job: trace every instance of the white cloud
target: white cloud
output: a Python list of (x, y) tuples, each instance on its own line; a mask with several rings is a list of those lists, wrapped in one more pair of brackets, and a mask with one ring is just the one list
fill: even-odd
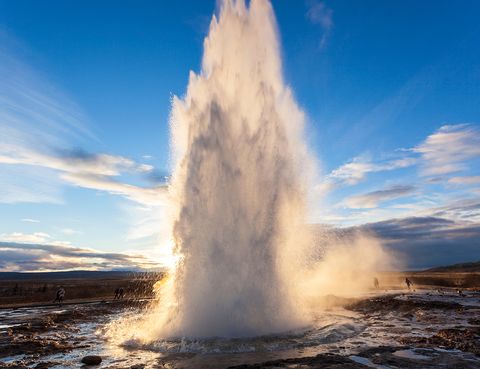
[(414, 165), (417, 161), (415, 158), (409, 157), (400, 158), (385, 162), (374, 162), (367, 158), (360, 156), (332, 171), (328, 176), (329, 179), (340, 182), (340, 184), (354, 185), (357, 184), (365, 179), (368, 173), (385, 171), (389, 171), (397, 169), (404, 168)]
[(42, 232), (37, 232), (29, 234), (18, 232), (14, 232), (12, 233), (4, 233), (0, 234), (0, 241), (5, 242), (33, 243), (41, 243), (48, 242), (52, 240), (50, 235), (46, 233)]
[(480, 158), (480, 130), (469, 124), (457, 124), (455, 125), (445, 125), (432, 134), (422, 143), (411, 150), (421, 155), (422, 163), (422, 174), (426, 176), (436, 176), (449, 174), (464, 171), (469, 169), (468, 161)]

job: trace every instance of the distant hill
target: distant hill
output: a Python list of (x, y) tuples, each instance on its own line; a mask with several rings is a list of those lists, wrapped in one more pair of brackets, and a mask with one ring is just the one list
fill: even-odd
[(131, 271), (63, 271), (61, 272), (0, 272), (0, 280), (51, 280), (74, 279), (113, 279), (129, 277), (143, 273)]
[(448, 266), (444, 266), (428, 269), (424, 271), (426, 272), (480, 272), (480, 261), (476, 261), (478, 262), (473, 262), (456, 264)]

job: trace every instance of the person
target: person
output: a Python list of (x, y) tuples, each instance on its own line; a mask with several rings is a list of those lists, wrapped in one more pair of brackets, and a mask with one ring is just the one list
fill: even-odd
[(115, 289), (115, 295), (114, 299), (116, 300), (117, 299), (123, 299), (124, 295), (124, 291), (123, 287), (120, 287)]
[(379, 289), (379, 281), (377, 277), (375, 277), (374, 280), (374, 285), (375, 289)]
[(58, 302), (60, 304), (62, 303), (65, 295), (65, 290), (63, 286), (60, 286), (56, 293), (56, 297), (54, 301), (54, 303)]
[(406, 277), (405, 282), (408, 288), (408, 290), (411, 290), (411, 285), (413, 285), (413, 283), (407, 278)]

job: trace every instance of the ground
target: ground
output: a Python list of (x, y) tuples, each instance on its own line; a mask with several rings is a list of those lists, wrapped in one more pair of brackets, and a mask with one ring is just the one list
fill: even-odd
[(146, 347), (131, 345), (113, 347), (106, 341), (102, 330), (105, 323), (122, 315), (135, 313), (148, 305), (148, 296), (140, 297), (131, 295), (120, 301), (107, 297), (57, 306), (45, 305), (0, 309), (0, 368), (69, 368), (80, 367), (82, 358), (87, 355), (100, 355), (103, 362), (97, 367), (114, 369), (135, 368), (326, 368), (334, 369), (365, 368), (391, 369), (396, 368), (480, 368), (480, 294), (473, 289), (463, 290), (460, 295), (456, 289), (423, 286), (415, 291), (389, 290), (372, 292), (356, 299), (341, 299), (329, 296), (330, 308), (318, 311), (312, 325), (286, 334), (243, 339), (163, 340)]

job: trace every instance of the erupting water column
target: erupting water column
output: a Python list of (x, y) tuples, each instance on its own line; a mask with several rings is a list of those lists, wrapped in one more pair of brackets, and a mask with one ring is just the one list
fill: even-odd
[(205, 40), (201, 74), (191, 72), (185, 99), (174, 99), (171, 117), (173, 175), (169, 190), (173, 205), (172, 232), (176, 255), (182, 255), (172, 278), (171, 295), (166, 298), (174, 302), (164, 323), (150, 322), (148, 329), (163, 323), (157, 335), (200, 337), (243, 337), (284, 331), (303, 324), (303, 316), (298, 304), (295, 282), (302, 249), (305, 243), (304, 219), (305, 181), (300, 172), (309, 169), (307, 151), (302, 139), (303, 114), (296, 104), (290, 90), (283, 81), (277, 29), (271, 4), (265, 0), (252, 0), (248, 8), (243, 0), (222, 2), (219, 18), (213, 17), (208, 36)]

